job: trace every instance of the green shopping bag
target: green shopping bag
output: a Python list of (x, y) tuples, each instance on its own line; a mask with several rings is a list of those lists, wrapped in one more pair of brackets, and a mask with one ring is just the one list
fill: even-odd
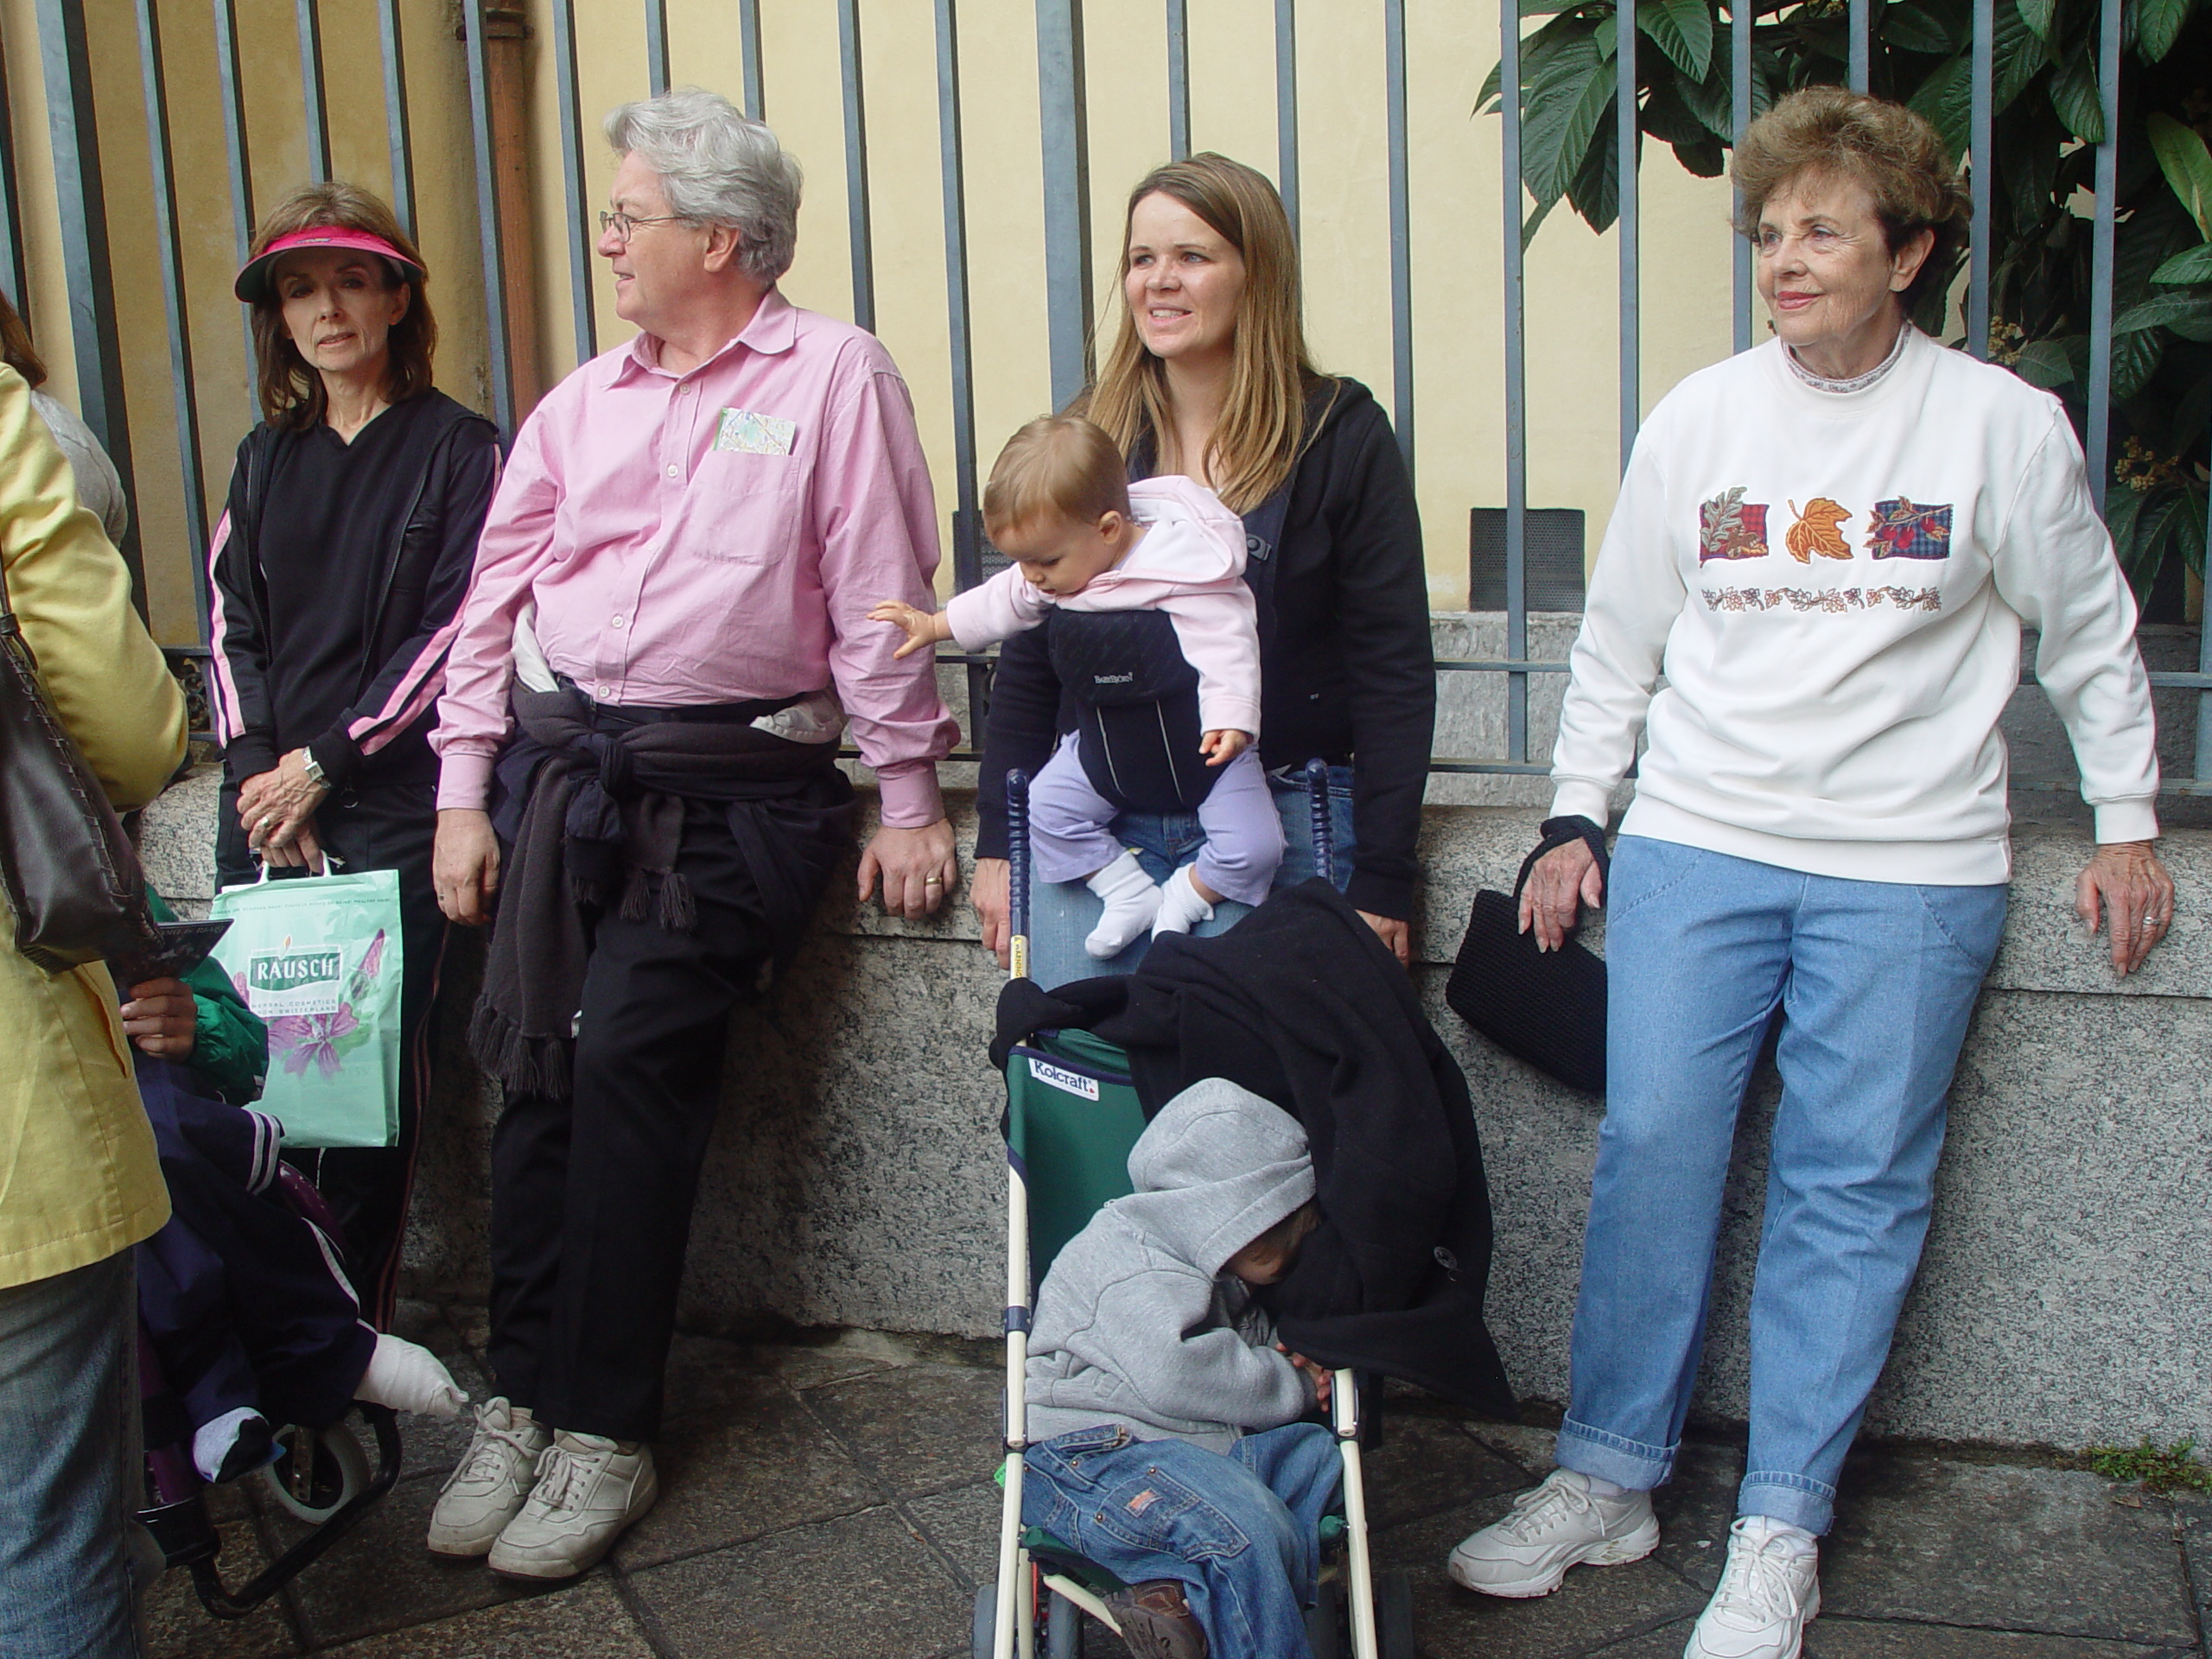
[(403, 948), (397, 872), (385, 870), (271, 880), (225, 889), (212, 902), (211, 915), (233, 923), (213, 954), (269, 1030), (269, 1072), (259, 1107), (281, 1122), (287, 1147), (390, 1147), (397, 1141)]

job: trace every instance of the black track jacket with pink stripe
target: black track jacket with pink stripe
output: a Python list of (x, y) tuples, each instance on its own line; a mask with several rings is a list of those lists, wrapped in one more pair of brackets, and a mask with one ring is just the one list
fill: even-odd
[(257, 425), (239, 445), (225, 513), (211, 545), (213, 703), (229, 777), (235, 783), (273, 768), (284, 753), (306, 746), (335, 786), (435, 780), (437, 764), (427, 744), (460, 607), (469, 584), (477, 541), (501, 467), (499, 434), (492, 423), (434, 390), (386, 410), (346, 444), (323, 423), (304, 430)]

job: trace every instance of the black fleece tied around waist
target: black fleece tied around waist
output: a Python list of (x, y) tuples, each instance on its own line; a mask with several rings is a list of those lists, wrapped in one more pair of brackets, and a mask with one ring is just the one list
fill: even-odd
[(501, 756), (497, 772), (505, 798), (493, 822), (509, 849), (481, 995), (470, 1025), (469, 1046), (480, 1063), (507, 1089), (565, 1099), (594, 917), (613, 906), (622, 918), (689, 933), (697, 923), (694, 897), (677, 865), (687, 807), (703, 803), (724, 808), (779, 957), (788, 954), (851, 838), (854, 795), (828, 744), (801, 744), (756, 729), (749, 721), (774, 704), (643, 714), (595, 704), (567, 683), (546, 693), (515, 686), (510, 696), (521, 735)]

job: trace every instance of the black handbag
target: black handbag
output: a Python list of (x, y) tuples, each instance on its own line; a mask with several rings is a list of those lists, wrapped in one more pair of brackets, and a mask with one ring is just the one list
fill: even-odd
[(1540, 952), (1534, 934), (1518, 931), (1518, 899), (1537, 860), (1555, 848), (1580, 839), (1592, 848), (1601, 874), (1609, 880), (1609, 859), (1601, 829), (1586, 818), (1548, 819), (1541, 826), (1542, 839), (1523, 862), (1510, 895), (1487, 889), (1478, 892), (1446, 992), (1446, 1003), (1490, 1040), (1571, 1087), (1602, 1095), (1605, 1079), (1606, 970), (1605, 962), (1571, 938), (1557, 951)]
[(181, 973), (204, 958), (228, 922), (157, 923), (149, 908), (140, 861), (105, 792), (47, 700), (34, 658), (8, 598), (4, 572), (0, 570), (0, 885), (15, 914), (17, 951), (50, 975), (105, 958), (123, 987)]

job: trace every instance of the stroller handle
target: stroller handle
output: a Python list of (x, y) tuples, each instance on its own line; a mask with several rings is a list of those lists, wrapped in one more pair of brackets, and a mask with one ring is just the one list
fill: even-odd
[(1312, 847), (1316, 873), (1334, 885), (1333, 828), (1330, 792), (1330, 769), (1326, 761), (1318, 756), (1308, 760), (1303, 771), (1307, 791)]

